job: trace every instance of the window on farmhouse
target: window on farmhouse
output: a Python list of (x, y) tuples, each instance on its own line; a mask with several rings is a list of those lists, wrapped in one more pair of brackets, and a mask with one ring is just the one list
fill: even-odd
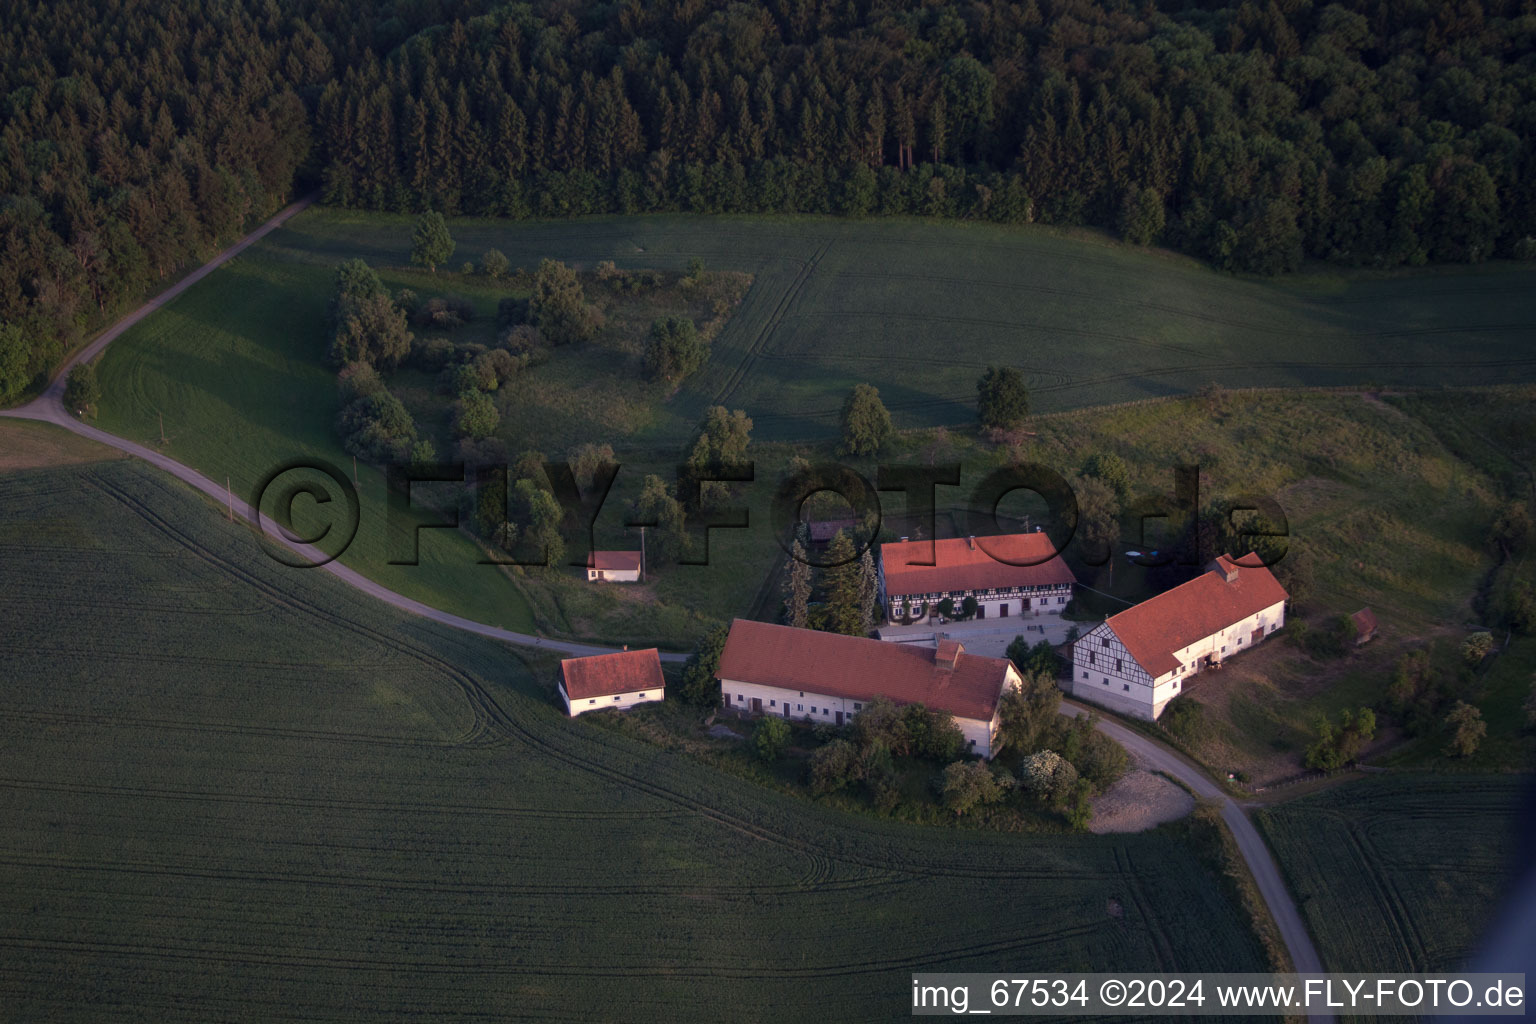
[(774, 699), (770, 699), (769, 703), (770, 707), (775, 707), (776, 705), (776, 700)]
[(640, 692), (638, 696), (642, 698), (646, 697), (646, 693), (644, 692)]
[(743, 695), (737, 693), (736, 698), (736, 702), (740, 703), (744, 701)]
[(1117, 672), (1123, 671), (1123, 659), (1116, 658), (1115, 661), (1115, 667)]
[(1124, 684), (1123, 685), (1123, 690), (1128, 692), (1130, 688), (1128, 683)]
[(862, 704), (856, 701), (853, 706), (854, 710), (857, 711), (862, 709)]
[(595, 699), (590, 699), (588, 704), (594, 704), (596, 703)]
[(1096, 653), (1092, 651), (1089, 651), (1089, 659), (1090, 665), (1096, 665)]
[(803, 704), (796, 704), (796, 711), (803, 711), (804, 709)]
[(614, 700), (612, 701), (618, 701), (621, 699), (620, 695), (614, 695), (612, 699)]

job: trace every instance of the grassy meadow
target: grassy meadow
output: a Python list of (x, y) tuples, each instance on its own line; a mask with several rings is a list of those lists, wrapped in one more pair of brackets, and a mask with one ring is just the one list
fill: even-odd
[[(395, 590), (484, 622), (569, 636), (685, 647), (712, 622), (770, 605), (778, 546), (764, 528), (776, 474), (790, 454), (828, 457), (841, 401), (855, 382), (875, 383), (906, 437), (890, 453), (921, 458), (955, 446), (968, 467), (986, 468), (1004, 456), (943, 427), (973, 422), (976, 377), (988, 363), (1005, 362), (1026, 370), (1036, 411), (1047, 412), (1186, 393), (1212, 381), (1234, 386), (1478, 384), (1531, 379), (1536, 363), (1524, 341), (1536, 316), (1530, 269), (1508, 264), (1388, 275), (1336, 274), (1268, 281), (1233, 278), (1186, 260), (1047, 230), (894, 220), (660, 216), (549, 222), (458, 221), (451, 226), (458, 245), (451, 267), (496, 246), (523, 268), (552, 255), (589, 270), (606, 258), (623, 268), (680, 271), (695, 256), (713, 270), (752, 276), (745, 297), (719, 331), (707, 366), (672, 392), (638, 381), (623, 338), (565, 349), (497, 394), (508, 449), (561, 457), (580, 442), (610, 443), (625, 466), (598, 525), (600, 544), (635, 546), (623, 524), (623, 506), (649, 471), (671, 478), (692, 427), (711, 403), (743, 408), (754, 420), (760, 483), (743, 496), (755, 528), (712, 533), (710, 567), (676, 567), (645, 588), (596, 594), (571, 578), (524, 576), (477, 564), (482, 554), (465, 535), (435, 529), (421, 535), (421, 565), (402, 566), (384, 533), (382, 474), (359, 466), (362, 528), (343, 560)], [(336, 400), (333, 374), (323, 366), (324, 316), (336, 263), (357, 255), (376, 265), (389, 286), (469, 297), (481, 314), (463, 337), (483, 331), (499, 297), (516, 294), (514, 285), (408, 267), (409, 218), (312, 208), (116, 341), (102, 360), (101, 426), (136, 440), (160, 443), (172, 455), (245, 493), (268, 471), (289, 460), (319, 458), (352, 472), (332, 429)], [(1177, 402), (1170, 410), (1068, 418), (1059, 451), (1031, 445), (1027, 454), (1074, 459), (1081, 444), (1111, 442), (1140, 458), (1160, 488), (1176, 456), (1203, 459)], [(1251, 426), (1212, 434), (1205, 444), (1234, 462), (1248, 455), (1297, 475), (1291, 449), (1264, 440), (1271, 424), (1250, 419)], [(1287, 495), (1329, 514), (1347, 500), (1327, 479)], [(419, 411), (432, 403), (423, 381), (402, 380), (404, 396)], [(419, 501), (452, 500), (453, 485), (417, 485)], [(1331, 441), (1339, 456), (1367, 457), (1342, 436)], [(1162, 423), (1157, 438), (1134, 433), (1146, 418)], [(1299, 413), (1270, 403), (1271, 416)]]
[(549, 665), (492, 642), (396, 613), (323, 574), (287, 571), (262, 555), (244, 528), (226, 523), (201, 499), (149, 468), (121, 459), (0, 475), (0, 592), (8, 595), (0, 740), (8, 766), (0, 790), (1, 1007), (14, 1019), (172, 1021), (435, 1017), (559, 1019), (698, 1020), (765, 1020), (887, 1020), (904, 1013), (911, 970), (1261, 970), (1263, 951), (1214, 875), (1172, 830), (1122, 837), (1010, 835), (882, 822), (805, 802), (556, 711)]
[(1524, 863), (1520, 862), (1519, 830), (1532, 776), (1441, 776), (1406, 773), (1354, 782), (1311, 797), (1258, 811), (1256, 818), (1282, 868), (1328, 970), (1419, 973), (1461, 970)]

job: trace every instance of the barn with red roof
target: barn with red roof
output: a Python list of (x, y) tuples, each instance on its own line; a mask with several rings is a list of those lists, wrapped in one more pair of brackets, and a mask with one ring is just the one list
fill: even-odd
[(585, 712), (605, 709), (622, 710), (640, 703), (664, 700), (665, 684), (657, 648), (650, 648), (565, 659), (561, 662), (557, 684), (557, 691), (569, 715), (573, 717)]
[(921, 703), (930, 709), (950, 712), (974, 754), (990, 758), (995, 749), (999, 701), (1006, 688), (1020, 681), (1010, 661), (966, 653), (961, 643), (945, 640), (934, 649), (739, 619), (733, 621), (717, 668), (724, 705), (740, 712), (841, 725), (856, 715), (877, 695), (901, 705)]
[(892, 622), (922, 622), (937, 615), (940, 602), (949, 599), (957, 613), (967, 597), (975, 600), (977, 619), (1060, 615), (1068, 603), (1076, 579), (1045, 532), (888, 543), (881, 546), (879, 589), (884, 612)]
[(1074, 643), (1071, 694), (1136, 717), (1155, 720), (1170, 700), (1182, 693), (1190, 677), (1254, 646), (1284, 625), (1285, 603), (1289, 595), (1255, 553), (1238, 559), (1222, 554), (1200, 576), (1111, 617)]

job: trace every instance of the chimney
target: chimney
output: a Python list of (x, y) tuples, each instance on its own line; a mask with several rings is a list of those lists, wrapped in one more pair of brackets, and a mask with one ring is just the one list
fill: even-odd
[(963, 645), (959, 642), (948, 638), (940, 640), (936, 652), (935, 663), (938, 668), (953, 670), (956, 666), (959, 654), (963, 652)]
[(622, 646), (622, 650), (626, 652), (630, 649), (627, 643)]
[(905, 543), (909, 541), (909, 537), (907, 536), (900, 537), (900, 542)]
[(976, 550), (976, 539), (974, 535), (968, 537), (969, 546), (970, 550)]

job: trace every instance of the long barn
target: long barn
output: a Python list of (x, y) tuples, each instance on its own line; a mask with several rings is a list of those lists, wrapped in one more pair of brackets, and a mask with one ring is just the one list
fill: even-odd
[(1107, 619), (1073, 644), (1071, 694), (1132, 716), (1154, 720), (1201, 668), (1218, 666), (1225, 658), (1250, 648), (1284, 625), (1287, 592), (1254, 553), (1240, 560), (1222, 554), (1201, 576)]

